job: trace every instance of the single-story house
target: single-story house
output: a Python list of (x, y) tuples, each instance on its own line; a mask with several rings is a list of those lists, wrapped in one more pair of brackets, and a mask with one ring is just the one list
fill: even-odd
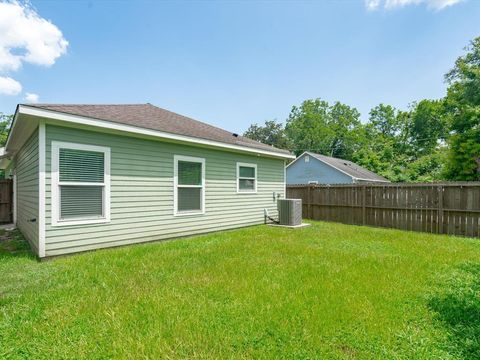
[(388, 183), (389, 180), (350, 161), (309, 152), (304, 152), (293, 161), (287, 165), (286, 171), (287, 185), (302, 184), (334, 184), (357, 183)]
[(285, 161), (295, 157), (289, 152), (275, 148), (149, 104), (119, 105), (85, 105), (19, 104), (17, 108), (0, 164), (14, 180), (14, 221), (40, 258), (96, 249), (190, 235), (263, 223), (265, 210), (276, 216), (276, 199), (285, 196)]

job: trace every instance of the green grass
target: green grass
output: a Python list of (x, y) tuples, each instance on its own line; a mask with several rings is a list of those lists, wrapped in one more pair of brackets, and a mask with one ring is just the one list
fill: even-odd
[(316, 222), (311, 227), (293, 230), (261, 226), (173, 241), (147, 244), (80, 254), (39, 263), (26, 250), (22, 237), (15, 232), (13, 240), (0, 242), (0, 358), (233, 358), (296, 358), (409, 359), (416, 358), (469, 359), (480, 358), (480, 244), (479, 240)]

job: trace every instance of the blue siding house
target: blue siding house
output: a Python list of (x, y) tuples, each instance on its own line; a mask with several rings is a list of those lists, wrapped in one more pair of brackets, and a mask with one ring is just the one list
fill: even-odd
[(336, 184), (376, 182), (389, 183), (387, 179), (368, 170), (352, 162), (345, 160), (326, 156), (310, 152), (304, 152), (286, 167), (286, 182), (288, 185), (301, 184)]

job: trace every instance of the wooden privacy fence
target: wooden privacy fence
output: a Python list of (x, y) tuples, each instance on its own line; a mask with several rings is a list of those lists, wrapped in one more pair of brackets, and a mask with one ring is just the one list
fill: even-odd
[(11, 223), (13, 220), (13, 189), (12, 180), (8, 179), (0, 179), (0, 223)]
[(476, 237), (480, 237), (480, 182), (417, 184), (377, 184), (319, 185), (287, 185), (287, 198), (302, 198), (303, 208), (303, 217), (316, 220), (332, 221), (350, 224), (384, 227), (415, 231)]

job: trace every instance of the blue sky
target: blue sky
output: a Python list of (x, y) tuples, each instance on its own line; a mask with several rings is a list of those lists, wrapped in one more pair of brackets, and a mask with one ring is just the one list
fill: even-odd
[(368, 4), (362, 1), (274, 2), (160, 2), (31, 1), (38, 18), (47, 19), (60, 30), (69, 46), (44, 61), (25, 61), (15, 70), (5, 70), (3, 74), (21, 84), (22, 90), (15, 95), (0, 94), (0, 112), (12, 113), (17, 103), (25, 102), (26, 93), (37, 94), (41, 103), (149, 103), (237, 132), (242, 132), (252, 123), (262, 123), (268, 119), (286, 120), (292, 106), (306, 99), (319, 97), (331, 101), (337, 100), (357, 108), (365, 121), (371, 107), (383, 102), (404, 109), (414, 100), (443, 97), (445, 90), (443, 77), (471, 39), (480, 35), (480, 0), (464, 1), (439, 9), (443, 5), (457, 0), (386, 0), (387, 3), (370, 0)]

